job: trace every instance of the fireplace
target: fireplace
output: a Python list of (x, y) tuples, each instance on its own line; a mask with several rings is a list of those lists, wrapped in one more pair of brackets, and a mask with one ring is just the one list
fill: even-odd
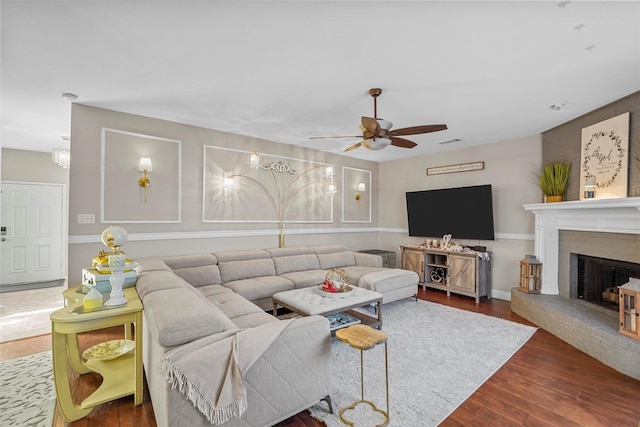
[(640, 264), (580, 254), (570, 253), (570, 298), (575, 298), (607, 308), (618, 311), (618, 296), (617, 287), (628, 282), (630, 277), (640, 277)]
[[(640, 379), (640, 341), (619, 334), (619, 315), (615, 309), (606, 308), (598, 300), (606, 290), (628, 281), (627, 275), (635, 277), (640, 260), (640, 197), (615, 199), (602, 199), (542, 204), (525, 205), (524, 209), (535, 214), (535, 254), (542, 263), (541, 294), (526, 294), (513, 287), (511, 294), (511, 310), (607, 365), (636, 379)], [(583, 285), (580, 299), (577, 281), (580, 262), (582, 275), (587, 271), (596, 271), (595, 283)], [(613, 266), (617, 275), (606, 274)], [(604, 258), (609, 267), (599, 265)], [(587, 257), (579, 262), (577, 254)]]

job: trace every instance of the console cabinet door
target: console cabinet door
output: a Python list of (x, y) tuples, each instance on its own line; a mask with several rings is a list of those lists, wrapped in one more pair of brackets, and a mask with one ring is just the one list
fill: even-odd
[(402, 261), (403, 263), (402, 268), (408, 270), (414, 271), (418, 274), (420, 282), (424, 282), (424, 251), (417, 251), (403, 248), (403, 252)]
[(465, 256), (453, 254), (449, 254), (449, 286), (468, 290), (472, 292), (476, 292), (476, 278), (475, 257)]

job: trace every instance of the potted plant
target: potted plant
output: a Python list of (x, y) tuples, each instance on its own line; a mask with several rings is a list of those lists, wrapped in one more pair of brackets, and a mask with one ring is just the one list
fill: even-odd
[(553, 162), (541, 168), (538, 181), (541, 189), (545, 197), (545, 202), (558, 202), (563, 201), (563, 197), (568, 185), (570, 169), (570, 162), (566, 161), (564, 162)]

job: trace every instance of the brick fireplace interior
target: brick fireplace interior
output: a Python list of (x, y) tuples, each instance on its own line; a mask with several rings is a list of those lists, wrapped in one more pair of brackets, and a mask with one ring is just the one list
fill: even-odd
[(640, 264), (572, 253), (570, 257), (570, 298), (575, 298), (613, 310), (618, 312), (618, 292), (617, 287), (628, 282), (630, 277), (640, 278)]

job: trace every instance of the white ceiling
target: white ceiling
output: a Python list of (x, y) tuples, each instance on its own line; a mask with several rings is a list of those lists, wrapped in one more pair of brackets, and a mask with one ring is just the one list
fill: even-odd
[[(361, 148), (345, 154), (366, 160), (383, 161), (537, 134), (640, 89), (640, 1), (507, 2), (289, 1), (211, 1), (1, 0), (1, 105), (2, 147), (42, 151), (69, 146), (61, 137), (70, 133), (70, 104), (61, 97), (62, 92), (76, 93), (80, 103), (339, 153), (360, 139), (308, 141), (311, 135), (357, 135), (361, 115), (373, 116), (373, 102), (367, 91), (374, 86), (384, 89), (378, 101), (378, 116), (394, 122), (394, 129), (415, 125), (447, 123), (448, 131), (407, 137), (419, 144), (413, 150), (391, 147), (376, 152)], [(567, 102), (561, 111), (550, 110), (549, 105)], [(442, 146), (437, 143), (456, 138), (462, 141)]]

